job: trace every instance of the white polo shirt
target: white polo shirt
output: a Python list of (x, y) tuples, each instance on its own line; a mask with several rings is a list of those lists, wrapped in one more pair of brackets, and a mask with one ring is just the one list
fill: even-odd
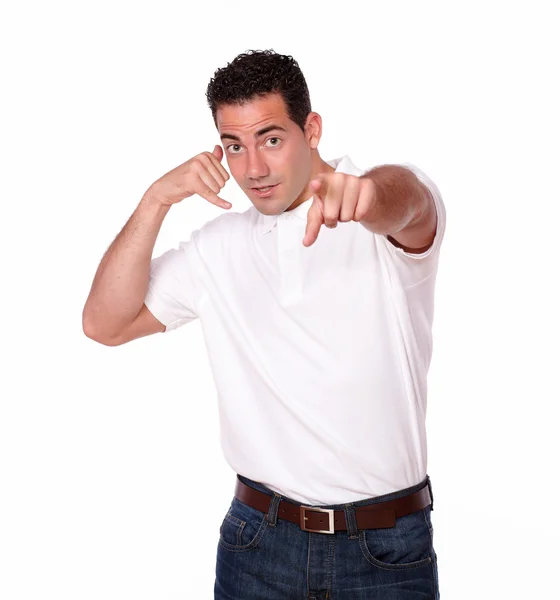
[[(445, 209), (438, 187), (418, 168), (404, 162), (431, 191), (438, 213), (437, 237), (428, 252), (412, 255), (393, 245), (385, 236), (374, 234), (357, 222), (339, 223), (333, 230), (323, 226), (315, 243), (307, 248), (302, 245), (311, 197), (295, 209), (276, 216), (263, 215), (253, 206), (243, 213), (225, 212), (192, 233), (190, 240), (152, 260), (146, 306), (171, 331), (199, 317), (218, 394), (221, 448), (232, 470), (303, 503), (319, 505), (351, 502), (392, 492), (420, 483), (427, 474), (426, 414), (427, 400), (427, 373), (431, 358), (434, 291), (439, 254), (445, 227)], [(341, 172), (357, 175), (365, 173), (346, 156), (326, 162)]]

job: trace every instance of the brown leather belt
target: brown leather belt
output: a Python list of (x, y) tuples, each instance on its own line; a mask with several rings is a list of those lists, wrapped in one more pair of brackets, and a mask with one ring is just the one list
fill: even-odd
[[(368, 505), (355, 507), (357, 529), (367, 529), (390, 528), (395, 526), (397, 518), (416, 512), (431, 505), (431, 497), (428, 483), (424, 488), (404, 497)], [(317, 507), (302, 506), (285, 500), (281, 500), (278, 507), (278, 518), (285, 519), (300, 526), (301, 530), (319, 533), (332, 533), (347, 530), (345, 514), (344, 510), (325, 509)], [(248, 486), (237, 477), (235, 492), (235, 497), (246, 504), (264, 513), (268, 513), (272, 496)]]

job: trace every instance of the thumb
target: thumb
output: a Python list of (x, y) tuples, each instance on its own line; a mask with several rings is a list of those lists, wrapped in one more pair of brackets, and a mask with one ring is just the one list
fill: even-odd
[(327, 178), (323, 175), (319, 173), (310, 183), (310, 189), (313, 194), (320, 197), (325, 193), (327, 186)]
[(223, 156), (223, 150), (221, 146), (216, 144), (212, 152), (216, 158), (220, 161), (222, 160)]
[(313, 192), (315, 192), (319, 190), (321, 186), (321, 182), (318, 178), (314, 179), (310, 182), (310, 186)]

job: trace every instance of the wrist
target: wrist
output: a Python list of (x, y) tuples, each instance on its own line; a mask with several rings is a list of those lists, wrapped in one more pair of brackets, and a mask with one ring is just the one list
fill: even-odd
[(172, 205), (172, 204), (154, 190), (151, 186), (144, 194), (141, 200), (140, 204), (154, 210), (159, 211), (163, 211), (168, 212)]

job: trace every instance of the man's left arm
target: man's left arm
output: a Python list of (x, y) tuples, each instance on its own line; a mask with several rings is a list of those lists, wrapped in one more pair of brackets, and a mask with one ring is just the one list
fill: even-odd
[(360, 177), (370, 179), (375, 185), (375, 200), (370, 209), (359, 222), (370, 231), (387, 236), (391, 243), (409, 253), (423, 253), (430, 248), (435, 238), (437, 225), (437, 218), (436, 207), (430, 191), (410, 169), (397, 165), (381, 165), (365, 173)]

